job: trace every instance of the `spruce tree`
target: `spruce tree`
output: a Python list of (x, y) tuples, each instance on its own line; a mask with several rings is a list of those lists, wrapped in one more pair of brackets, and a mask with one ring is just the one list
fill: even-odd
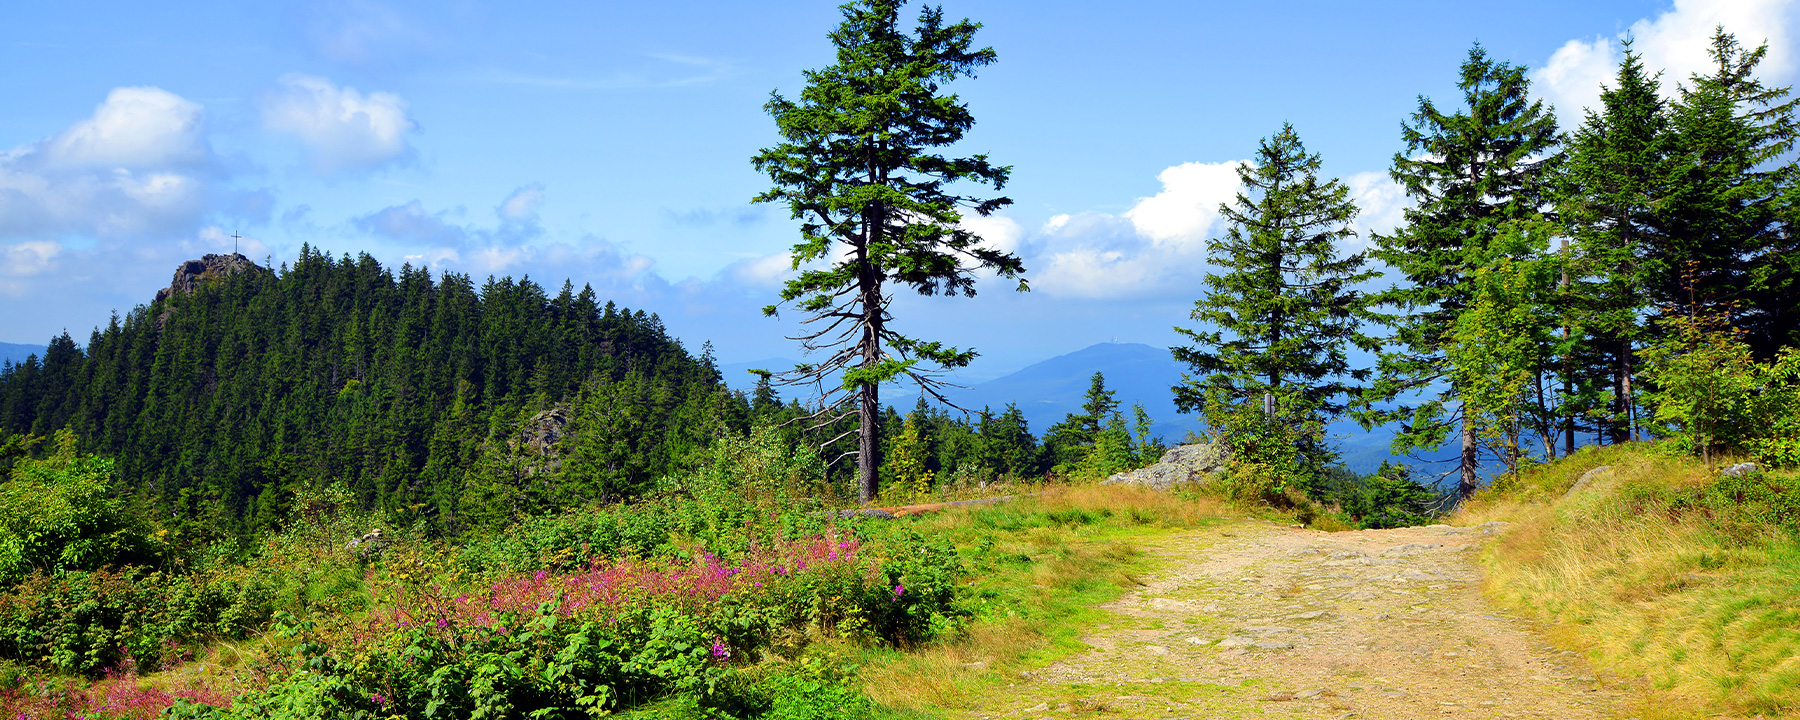
[[(1359, 403), (1364, 423), (1404, 420), (1394, 440), (1397, 452), (1440, 447), (1453, 429), (1460, 430), (1459, 493), (1466, 496), (1479, 486), (1476, 424), (1461, 411), (1460, 388), (1446, 381), (1449, 369), (1443, 350), (1456, 319), (1472, 302), (1471, 271), (1489, 261), (1488, 245), (1508, 224), (1533, 219), (1545, 208), (1556, 163), (1557, 127), (1551, 111), (1529, 97), (1525, 67), (1493, 61), (1478, 43), (1461, 66), (1459, 86), (1466, 108), (1447, 115), (1428, 98), (1420, 97), (1418, 109), (1401, 127), (1405, 149), (1395, 155), (1391, 174), (1416, 204), (1405, 211), (1405, 224), (1390, 235), (1376, 234), (1371, 256), (1397, 271), (1399, 284), (1374, 296), (1379, 305), (1399, 311), (1384, 320), (1392, 332), (1379, 359), (1379, 377)], [(1379, 403), (1426, 392), (1427, 400), (1415, 406), (1402, 403), (1390, 409), (1377, 409)]]
[(1695, 75), (1681, 90), (1671, 110), (1674, 172), (1664, 207), (1670, 224), (1649, 258), (1659, 305), (1691, 318), (1711, 312), (1730, 315), (1760, 356), (1772, 356), (1778, 347), (1800, 342), (1800, 245), (1795, 242), (1792, 224), (1797, 171), (1793, 161), (1781, 161), (1793, 149), (1797, 130), (1794, 118), (1797, 100), (1788, 99), (1789, 87), (1767, 87), (1754, 76), (1768, 49), (1766, 44), (1751, 50), (1741, 47), (1734, 36), (1717, 28), (1708, 49), (1716, 67), (1707, 75)]
[(975, 270), (987, 269), (1005, 278), (1019, 278), (1024, 266), (1015, 255), (992, 248), (960, 224), (965, 209), (984, 216), (1011, 203), (1010, 199), (954, 194), (948, 187), (961, 180), (1002, 190), (1011, 168), (990, 163), (986, 156), (945, 157), (934, 150), (957, 143), (975, 122), (964, 103), (941, 87), (996, 60), (992, 48), (973, 49), (973, 38), (980, 25), (966, 20), (946, 25), (940, 8), (925, 8), (910, 35), (900, 27), (900, 0), (860, 0), (842, 6), (843, 23), (829, 36), (837, 51), (835, 64), (805, 73), (807, 84), (797, 102), (774, 93), (765, 107), (778, 126), (783, 142), (754, 155), (753, 166), (769, 175), (774, 186), (753, 201), (786, 203), (803, 236), (792, 250), (793, 269), (807, 268), (783, 287), (779, 302), (764, 309), (771, 316), (785, 303), (806, 314), (809, 329), (796, 338), (807, 352), (822, 351), (823, 357), (781, 375), (786, 384), (810, 384), (841, 372), (841, 385), (826, 392), (814, 421), (822, 427), (851, 414), (857, 417), (859, 497), (867, 502), (878, 492), (880, 460), (880, 384), (904, 377), (941, 401), (939, 371), (966, 366), (976, 353), (897, 332), (890, 323), (891, 283), (922, 293), (975, 295)]
[[(1569, 136), (1556, 207), (1572, 246), (1570, 294), (1587, 335), (1575, 360), (1564, 365), (1564, 378), (1603, 392), (1572, 392), (1588, 398), (1611, 397), (1603, 419), (1611, 442), (1624, 442), (1634, 436), (1634, 376), (1638, 350), (1645, 337), (1644, 317), (1650, 306), (1651, 274), (1646, 260), (1651, 250), (1666, 243), (1666, 216), (1661, 207), (1671, 192), (1669, 119), (1656, 76), (1648, 73), (1627, 39), (1624, 56), (1612, 85), (1602, 90), (1599, 111), (1589, 111), (1582, 126)], [(1565, 428), (1573, 442), (1573, 416)]]
[[(1203, 412), (1215, 430), (1227, 432), (1242, 453), (1252, 442), (1291, 458), (1298, 449), (1302, 466), (1317, 471), (1334, 457), (1320, 433), (1308, 433), (1296, 448), (1284, 438), (1262, 437), (1264, 429), (1306, 427), (1322, 430), (1323, 424), (1344, 411), (1355, 380), (1366, 378), (1367, 371), (1350, 368), (1349, 347), (1373, 348), (1372, 341), (1358, 329), (1369, 316), (1365, 299), (1354, 286), (1375, 276), (1360, 253), (1339, 256), (1338, 244), (1356, 235), (1350, 224), (1358, 212), (1341, 180), (1320, 180), (1321, 156), (1308, 152), (1290, 123), (1262, 142), (1254, 158), (1236, 171), (1244, 190), (1219, 212), (1229, 226), (1224, 236), (1209, 241), (1209, 261), (1224, 272), (1206, 275), (1207, 295), (1196, 302), (1190, 318), (1202, 324), (1198, 329), (1174, 328), (1194, 341), (1194, 346), (1172, 348), (1175, 359), (1192, 367), (1192, 375), (1173, 389), (1178, 409)], [(1251, 428), (1238, 427), (1244, 419), (1253, 420)]]

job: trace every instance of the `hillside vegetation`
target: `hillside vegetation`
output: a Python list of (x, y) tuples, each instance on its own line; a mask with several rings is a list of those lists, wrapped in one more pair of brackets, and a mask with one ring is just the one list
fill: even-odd
[(1487, 557), (1489, 594), (1510, 611), (1541, 621), (1565, 646), (1579, 648), (1602, 667), (1639, 686), (1645, 701), (1634, 712), (1644, 718), (1787, 715), (1800, 709), (1800, 509), (1800, 471), (1765, 469), (1729, 476), (1680, 451), (1673, 442), (1589, 448), (1568, 458), (1503, 478), (1465, 504), (1452, 521), (1461, 524), (1503, 519), (1520, 523), (1495, 544)]

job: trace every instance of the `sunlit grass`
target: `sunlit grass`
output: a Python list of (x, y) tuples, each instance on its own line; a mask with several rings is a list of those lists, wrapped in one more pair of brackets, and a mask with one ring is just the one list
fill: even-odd
[[(1645, 444), (1597, 448), (1503, 481), (1471, 502), (1452, 520), (1461, 525), (1500, 519), (1519, 523), (1488, 552), (1488, 592), (1497, 602), (1545, 624), (1560, 642), (1582, 649), (1600, 666), (1639, 686), (1643, 699), (1632, 713), (1643, 718), (1677, 718), (1725, 713), (1738, 716), (1788, 716), (1800, 710), (1800, 545), (1792, 533), (1745, 509), (1694, 501), (1715, 479), (1702, 464)], [(1612, 468), (1596, 474), (1582, 491), (1564, 496), (1582, 473), (1604, 464)], [(1771, 475), (1770, 483), (1791, 482), (1792, 476)]]

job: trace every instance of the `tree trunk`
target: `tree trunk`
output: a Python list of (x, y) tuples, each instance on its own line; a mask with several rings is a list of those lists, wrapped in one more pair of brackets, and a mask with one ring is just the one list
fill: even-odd
[(879, 384), (866, 384), (859, 388), (859, 453), (858, 457), (859, 489), (859, 500), (865, 504), (873, 501), (878, 494), (879, 486), (878, 472), (880, 457), (879, 436), (877, 424), (879, 417)]
[(1458, 491), (1459, 497), (1466, 499), (1479, 488), (1477, 473), (1477, 448), (1475, 422), (1465, 409), (1462, 427), (1461, 438), (1460, 475)]

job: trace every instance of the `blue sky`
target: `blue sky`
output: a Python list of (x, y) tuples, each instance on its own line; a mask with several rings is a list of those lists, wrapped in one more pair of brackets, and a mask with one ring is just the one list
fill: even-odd
[[(761, 107), (771, 90), (798, 95), (802, 71), (829, 63), (832, 3), (537, 3), (322, 1), (298, 3), (6, 3), (0, 17), (0, 97), (0, 341), (39, 343), (66, 328), (80, 340), (111, 313), (149, 300), (181, 260), (231, 249), (231, 233), (242, 232), (247, 256), (291, 259), (302, 245), (467, 273), (528, 275), (554, 290), (568, 277), (630, 307), (655, 311), (691, 348), (709, 339), (722, 362), (797, 355), (783, 324), (755, 311), (774, 298), (795, 229), (780, 209), (747, 202), (767, 185), (747, 159), (776, 136)], [(1496, 58), (1533, 67), (1534, 89), (1554, 103), (1566, 128), (1614, 69), (1621, 34), (1632, 32), (1650, 64), (1675, 81), (1703, 67), (1705, 35), (1719, 22), (1747, 41), (1772, 44), (1764, 79), (1791, 85), (1798, 10), (1792, 0), (1457, 3), (1013, 2), (948, 0), (945, 14), (979, 21), (1000, 62), (950, 87), (968, 101), (978, 123), (963, 148), (1014, 166), (1013, 208), (969, 225), (1024, 257), (1034, 291), (1020, 296), (995, 283), (974, 300), (902, 298), (894, 311), (905, 331), (981, 350), (967, 377), (981, 380), (1104, 340), (1169, 345), (1201, 288), (1205, 238), (1218, 230), (1214, 209), (1234, 193), (1232, 167), (1286, 120), (1359, 197), (1365, 231), (1390, 228), (1405, 202), (1384, 173), (1399, 144), (1398, 126), (1423, 94), (1452, 105), (1457, 65), (1477, 40)]]

